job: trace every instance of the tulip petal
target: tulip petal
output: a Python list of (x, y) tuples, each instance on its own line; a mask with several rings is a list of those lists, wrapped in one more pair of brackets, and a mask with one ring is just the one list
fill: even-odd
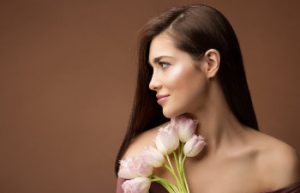
[(199, 154), (206, 144), (203, 137), (201, 136), (193, 135), (191, 139), (189, 139), (185, 145), (183, 150), (184, 154), (188, 157), (194, 157)]
[(118, 174), (119, 177), (126, 179), (130, 179), (141, 176), (146, 177), (151, 175), (153, 171), (153, 167), (146, 162), (145, 163), (145, 159), (141, 154), (140, 156), (132, 157), (126, 158), (128, 159), (122, 160), (120, 162), (120, 166)]
[(155, 139), (155, 143), (158, 150), (165, 155), (167, 155), (176, 150), (179, 144), (179, 140), (176, 132), (173, 127), (170, 127), (170, 124), (160, 129)]
[(125, 193), (148, 193), (148, 192), (150, 188), (151, 182), (148, 178), (144, 177), (139, 177), (129, 180), (125, 180), (127, 181), (123, 182), (122, 186), (121, 186), (124, 192)]
[(187, 142), (193, 135), (194, 134), (198, 124), (198, 121), (188, 118), (184, 116), (179, 116), (172, 119), (171, 120), (172, 125), (175, 127), (178, 133), (178, 136), (181, 142)]
[(157, 149), (151, 146), (149, 146), (144, 149), (143, 153), (142, 153), (144, 158), (147, 163), (154, 167), (158, 167), (162, 166), (165, 160), (163, 154)]

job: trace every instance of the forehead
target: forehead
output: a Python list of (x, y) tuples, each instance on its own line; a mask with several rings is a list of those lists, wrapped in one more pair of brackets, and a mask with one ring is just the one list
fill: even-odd
[(163, 33), (154, 37), (152, 41), (151, 41), (149, 53), (149, 61), (150, 63), (154, 63), (154, 59), (161, 56), (171, 56), (173, 57), (177, 55), (180, 51), (175, 46), (174, 40), (173, 40), (171, 36), (165, 33)]

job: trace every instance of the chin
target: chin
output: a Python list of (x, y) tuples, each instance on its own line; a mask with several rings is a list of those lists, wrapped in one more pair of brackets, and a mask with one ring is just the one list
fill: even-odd
[(162, 111), (163, 113), (163, 114), (165, 117), (170, 119), (171, 118), (178, 116), (185, 113), (182, 113), (184, 112), (169, 109), (165, 108), (164, 107)]

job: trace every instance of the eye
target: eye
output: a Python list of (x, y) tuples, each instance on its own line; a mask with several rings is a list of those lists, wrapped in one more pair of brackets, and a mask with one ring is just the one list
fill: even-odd
[(170, 63), (164, 62), (159, 62), (159, 65), (164, 69), (170, 66)]

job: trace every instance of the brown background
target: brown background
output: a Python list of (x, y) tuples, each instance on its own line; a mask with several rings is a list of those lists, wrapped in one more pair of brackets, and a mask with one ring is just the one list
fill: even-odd
[[(135, 50), (138, 30), (147, 20), (173, 5), (196, 2), (192, 1), (157, 0), (145, 1), (140, 0), (122, 1), (95, 0), (69, 1), (38, 0), (16, 1), (1, 0), (0, 5), (0, 193), (99, 193), (114, 192), (115, 180), (113, 172), (114, 158), (126, 128), (133, 97), (135, 78)], [(208, 0), (200, 2), (207, 3), (221, 10), (233, 25), (239, 38), (245, 62), (247, 75), (261, 130), (285, 141), (300, 151), (299, 130), (298, 121), (300, 112), (299, 73), (300, 75), (299, 48), (299, 0), (242, 1), (234, 0), (218, 1)]]

